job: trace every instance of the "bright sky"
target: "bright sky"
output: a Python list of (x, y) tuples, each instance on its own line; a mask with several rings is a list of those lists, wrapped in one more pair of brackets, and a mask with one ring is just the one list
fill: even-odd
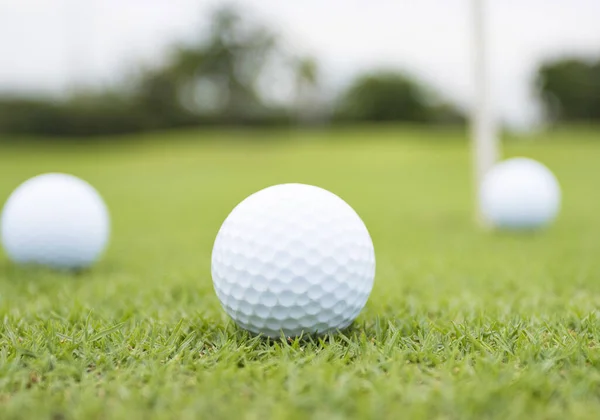
[[(160, 59), (169, 44), (191, 36), (206, 24), (207, 11), (225, 2), (217, 0), (0, 0), (0, 89), (59, 91), (73, 83), (109, 83), (123, 73), (132, 71), (139, 62), (152, 62)], [(410, 70), (437, 87), (449, 97), (463, 104), (469, 104), (473, 95), (470, 65), (470, 39), (469, 0), (236, 0), (240, 4), (284, 35), (290, 46), (320, 59), (327, 84), (339, 88), (358, 71), (384, 67), (396, 67)], [(536, 111), (529, 89), (529, 81), (540, 59), (564, 54), (600, 54), (600, 0), (488, 0), (490, 21), (489, 29), (494, 103), (499, 115), (515, 124), (527, 123), (535, 119)]]

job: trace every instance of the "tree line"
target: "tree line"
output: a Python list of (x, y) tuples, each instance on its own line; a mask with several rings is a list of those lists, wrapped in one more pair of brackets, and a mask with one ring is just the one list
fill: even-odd
[[(174, 46), (169, 59), (163, 66), (143, 70), (137, 75), (103, 91), (91, 90), (77, 92), (62, 100), (52, 100), (42, 97), (0, 97), (0, 132), (7, 133), (65, 136), (86, 136), (116, 134), (192, 126), (236, 125), (253, 126), (334, 123), (383, 122), (401, 121), (428, 124), (463, 124), (466, 120), (464, 111), (431, 88), (409, 74), (396, 71), (376, 71), (360, 75), (335, 99), (324, 98), (318, 63), (310, 57), (299, 56), (286, 50), (278, 37), (264, 25), (250, 20), (231, 8), (222, 8), (214, 12), (208, 32), (200, 34), (195, 41)], [(600, 60), (561, 59), (542, 64), (536, 73), (535, 88), (548, 120), (553, 122), (600, 121)], [(273, 91), (273, 80), (282, 80), (288, 93), (282, 100)]]

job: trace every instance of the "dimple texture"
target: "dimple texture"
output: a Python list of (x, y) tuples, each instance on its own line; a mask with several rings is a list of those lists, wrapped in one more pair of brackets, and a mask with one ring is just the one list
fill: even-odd
[(284, 336), (297, 336), (303, 333), (324, 333), (347, 327), (358, 315), (366, 303), (373, 286), (375, 271), (375, 260), (373, 244), (364, 223), (352, 208), (339, 197), (321, 188), (300, 184), (283, 184), (264, 189), (252, 195), (240, 203), (225, 220), (216, 238), (212, 255), (212, 275), (216, 293), (224, 309), (240, 326), (254, 333), (273, 337)]
[(87, 267), (99, 258), (109, 240), (110, 222), (108, 212), (102, 199), (93, 187), (84, 181), (71, 175), (56, 173), (50, 173), (34, 177), (20, 185), (10, 196), (3, 209), (1, 223), (3, 247), (10, 258), (17, 263), (42, 265), (64, 269), (75, 269)]

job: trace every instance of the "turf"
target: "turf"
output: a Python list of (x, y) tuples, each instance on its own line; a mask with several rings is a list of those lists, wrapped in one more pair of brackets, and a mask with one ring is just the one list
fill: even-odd
[[(504, 234), (482, 231), (473, 222), (469, 151), (464, 133), (430, 129), (383, 128), (300, 132), (186, 132), (107, 141), (101, 145), (52, 145), (45, 141), (0, 147), (0, 196), (3, 201), (22, 180), (45, 171), (73, 172), (99, 188), (111, 210), (114, 229), (110, 247), (103, 260), (86, 273), (70, 274), (14, 266), (3, 256), (0, 260), (0, 415), (2, 419), (151, 419), (240, 418), (339, 419), (343, 418), (478, 419), (596, 419), (600, 417), (600, 274), (600, 130), (565, 130), (506, 142), (505, 155), (527, 155), (545, 162), (559, 177), (564, 193), (564, 206), (559, 220), (551, 229), (535, 234)], [(376, 248), (377, 274), (373, 294), (356, 323), (344, 333), (323, 338), (269, 341), (249, 336), (227, 320), (211, 287), (210, 258), (212, 243), (225, 216), (242, 198), (261, 188), (284, 181), (317, 184), (337, 193), (354, 207), (368, 226)]]

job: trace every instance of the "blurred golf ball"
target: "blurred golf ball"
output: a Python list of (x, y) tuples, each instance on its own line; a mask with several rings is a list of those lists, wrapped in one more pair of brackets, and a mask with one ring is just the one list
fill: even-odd
[(109, 239), (110, 223), (108, 211), (101, 197), (95, 189), (83, 180), (71, 175), (55, 173), (48, 173), (31, 178), (22, 184), (13, 192), (4, 206), (1, 222), (1, 235), (4, 248), (10, 259), (19, 264), (34, 264), (63, 269), (80, 269), (90, 266), (100, 257)]
[(534, 160), (526, 158), (512, 158), (496, 164), (485, 176), (481, 186), (481, 207), (484, 218), (496, 228), (505, 229), (520, 229), (527, 230), (541, 228), (551, 223), (556, 217), (560, 209), (561, 193), (558, 181), (549, 169), (542, 164)]
[(272, 337), (287, 336), (330, 332), (349, 326), (358, 315), (366, 303), (372, 289), (375, 275), (375, 258), (373, 245), (366, 227), (355, 211), (342, 199), (330, 192), (314, 186), (299, 184), (283, 184), (264, 189), (246, 198), (228, 216), (217, 235), (212, 254), (212, 274), (215, 290), (225, 310), (239, 326), (254, 333)]

